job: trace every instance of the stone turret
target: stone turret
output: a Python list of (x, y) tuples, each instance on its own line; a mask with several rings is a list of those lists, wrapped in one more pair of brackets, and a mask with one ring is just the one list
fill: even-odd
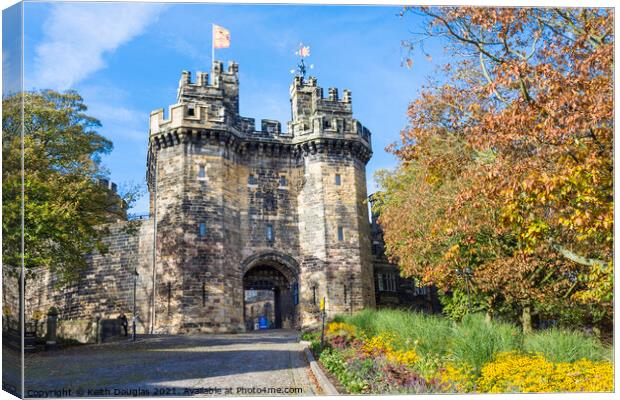
[[(345, 89), (341, 99), (336, 88), (329, 88), (327, 98), (313, 76), (306, 81), (296, 76), (290, 88), (292, 119), (287, 126), (303, 158), (304, 179), (305, 183), (298, 198), (298, 207), (300, 226), (300, 246), (302, 263), (312, 267), (302, 271), (304, 282), (312, 282), (303, 287), (302, 293), (306, 298), (315, 297), (317, 289), (320, 297), (326, 297), (328, 314), (332, 316), (338, 313), (352, 312), (368, 306), (374, 306), (374, 287), (370, 238), (366, 200), (366, 164), (372, 154), (369, 130), (353, 118), (351, 92)], [(305, 324), (313, 324), (317, 319), (311, 308), (305, 315)]]
[(343, 97), (339, 99), (338, 88), (329, 88), (327, 98), (324, 97), (323, 89), (317, 85), (317, 79), (311, 76), (307, 82), (296, 76), (290, 89), (292, 112), (292, 120), (288, 124), (288, 130), (295, 137), (300, 137), (306, 135), (318, 135), (326, 137), (341, 138), (359, 137), (363, 139), (365, 145), (371, 150), (369, 130), (353, 118), (351, 96), (351, 91), (343, 89)]

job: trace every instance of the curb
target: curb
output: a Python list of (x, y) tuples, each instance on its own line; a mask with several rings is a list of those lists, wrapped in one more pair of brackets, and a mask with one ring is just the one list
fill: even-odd
[(329, 380), (318, 364), (309, 348), (309, 342), (305, 341), (300, 341), (304, 349), (304, 353), (310, 365), (310, 367), (318, 382), (325, 395), (340, 395), (340, 394), (335, 387)]

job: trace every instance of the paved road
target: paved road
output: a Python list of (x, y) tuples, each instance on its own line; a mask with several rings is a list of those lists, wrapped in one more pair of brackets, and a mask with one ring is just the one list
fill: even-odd
[(316, 390), (295, 331), (276, 330), (242, 334), (212, 334), (163, 336), (144, 338), (135, 343), (125, 341), (98, 345), (83, 346), (52, 352), (43, 352), (26, 356), (26, 396), (31, 397), (45, 395), (48, 390), (71, 390), (70, 396), (80, 396), (98, 395), (108, 397), (125, 394), (131, 397), (130, 389), (139, 395), (169, 395), (173, 396), (194, 395), (305, 395), (314, 394)]

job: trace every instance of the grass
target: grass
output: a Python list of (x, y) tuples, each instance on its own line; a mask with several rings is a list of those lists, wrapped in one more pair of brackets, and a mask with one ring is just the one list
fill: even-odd
[(613, 353), (610, 349), (599, 342), (596, 338), (587, 336), (579, 332), (553, 328), (542, 331), (535, 332), (525, 337), (524, 342), (524, 349), (529, 352), (542, 352), (547, 360), (555, 362), (573, 362), (585, 358), (594, 361), (600, 361), (605, 360), (612, 361)]
[(402, 349), (415, 349), (420, 356), (427, 359), (437, 358), (448, 359), (457, 364), (466, 364), (472, 366), (477, 376), (484, 364), (491, 362), (496, 353), (515, 350), (529, 352), (540, 352), (551, 362), (571, 362), (584, 358), (594, 361), (612, 359), (612, 352), (610, 348), (601, 344), (599, 340), (574, 331), (551, 329), (532, 333), (524, 336), (519, 327), (513, 324), (499, 321), (485, 321), (484, 315), (474, 314), (467, 316), (460, 322), (454, 322), (443, 316), (393, 309), (375, 310), (368, 309), (350, 316), (338, 316), (336, 320), (354, 325), (368, 337), (376, 336), (382, 333), (392, 333), (396, 338), (396, 346)]
[(393, 333), (396, 337), (396, 345), (400, 348), (405, 350), (415, 348), (420, 354), (425, 355), (429, 354), (442, 355), (446, 353), (446, 343), (450, 337), (451, 323), (448, 319), (438, 316), (409, 311), (384, 309), (380, 311), (370, 310), (365, 310), (352, 316), (345, 318), (345, 322), (355, 325), (369, 337), (384, 333)]
[(505, 351), (520, 350), (522, 347), (522, 336), (517, 327), (511, 324), (499, 322), (487, 322), (482, 315), (476, 314), (471, 315), (467, 315), (459, 324), (455, 324), (452, 330), (452, 337), (450, 343), (450, 354), (452, 359), (458, 364), (466, 364), (473, 367), (475, 374), (478, 375), (483, 365), (491, 361), (496, 353)]

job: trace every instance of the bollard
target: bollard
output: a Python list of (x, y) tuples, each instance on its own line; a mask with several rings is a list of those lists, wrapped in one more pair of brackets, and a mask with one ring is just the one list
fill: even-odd
[(48, 350), (55, 350), (57, 347), (57, 332), (58, 312), (55, 307), (51, 307), (48, 312), (47, 317), (47, 331), (45, 349)]

